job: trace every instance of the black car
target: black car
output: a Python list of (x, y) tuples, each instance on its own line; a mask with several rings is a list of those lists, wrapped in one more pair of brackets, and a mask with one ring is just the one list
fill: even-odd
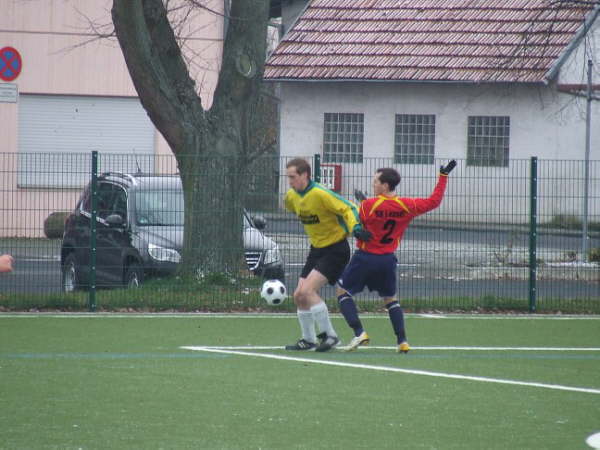
[[(182, 186), (179, 176), (109, 173), (98, 176), (97, 195), (96, 260), (96, 283), (97, 287), (122, 286), (137, 286), (146, 278), (173, 274), (180, 260), (183, 241), (184, 203)], [(89, 184), (82, 194), (74, 210), (66, 219), (61, 251), (62, 281), (63, 290), (68, 292), (89, 287), (90, 260), (91, 198)], [(269, 279), (284, 279), (284, 267), (277, 244), (260, 231), (267, 225), (263, 217), (253, 218), (244, 210), (243, 223), (243, 236), (246, 262), (250, 271), (256, 275)]]

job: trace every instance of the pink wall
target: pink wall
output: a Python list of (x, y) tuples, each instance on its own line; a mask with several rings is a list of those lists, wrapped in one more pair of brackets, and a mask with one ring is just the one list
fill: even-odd
[[(136, 93), (130, 78), (117, 39), (97, 39), (93, 27), (101, 33), (112, 32), (110, 11), (112, 0), (0, 0), (0, 47), (11, 46), (18, 50), (22, 58), (23, 70), (14, 81), (20, 94), (87, 95), (136, 97)], [(50, 212), (72, 209), (81, 190), (36, 190), (19, 188), (16, 181), (18, 144), (18, 103), (0, 103), (0, 134), (2, 138), (0, 148), (0, 236), (43, 237), (43, 222)], [(223, 25), (221, 16), (199, 9), (189, 16), (187, 25), (176, 31), (183, 41), (182, 47), (188, 60), (191, 75), (195, 79), (205, 107), (210, 106), (218, 74), (222, 44)], [(155, 150), (158, 155), (169, 155), (170, 150), (160, 133), (155, 132)], [(211, 0), (206, 6), (217, 11), (222, 10), (223, 1)]]

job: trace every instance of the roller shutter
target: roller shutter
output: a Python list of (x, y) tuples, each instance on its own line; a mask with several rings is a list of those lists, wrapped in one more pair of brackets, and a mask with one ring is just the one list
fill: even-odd
[(19, 160), (19, 173), (18, 182), (20, 187), (80, 187), (86, 184), (90, 177), (91, 163), (91, 152), (96, 149), (99, 153), (99, 172), (110, 171), (134, 172), (140, 169), (146, 172), (154, 171), (154, 128), (138, 98), (76, 96), (35, 95), (21, 94), (19, 100), (19, 129), (18, 138)]

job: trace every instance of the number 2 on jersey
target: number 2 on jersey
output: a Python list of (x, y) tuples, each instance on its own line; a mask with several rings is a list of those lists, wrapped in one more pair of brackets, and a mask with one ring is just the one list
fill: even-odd
[(381, 238), (380, 243), (383, 244), (388, 244), (392, 242), (393, 238), (389, 237), (391, 236), (394, 230), (396, 225), (396, 221), (391, 219), (385, 222), (383, 226), (383, 230), (388, 230), (386, 234)]

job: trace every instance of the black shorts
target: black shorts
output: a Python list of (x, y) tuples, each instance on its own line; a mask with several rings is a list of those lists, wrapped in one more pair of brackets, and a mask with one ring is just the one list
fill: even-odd
[(314, 268), (327, 278), (328, 282), (332, 285), (336, 284), (344, 269), (350, 259), (350, 247), (347, 240), (345, 239), (336, 243), (326, 247), (320, 248), (311, 247), (307, 259), (300, 276), (305, 279)]

